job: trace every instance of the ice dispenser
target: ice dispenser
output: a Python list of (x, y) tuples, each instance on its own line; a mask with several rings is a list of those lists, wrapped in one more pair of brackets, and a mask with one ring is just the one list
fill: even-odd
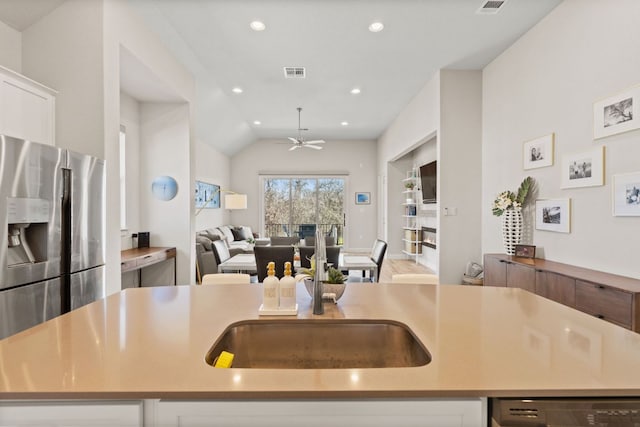
[(47, 261), (48, 223), (50, 216), (50, 204), (48, 200), (27, 198), (7, 198), (7, 211), (8, 233), (7, 267), (14, 267), (26, 264), (32, 264)]

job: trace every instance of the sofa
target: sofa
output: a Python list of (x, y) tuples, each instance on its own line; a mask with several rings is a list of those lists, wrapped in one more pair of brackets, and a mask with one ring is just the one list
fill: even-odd
[(214, 228), (210, 228), (196, 232), (197, 276), (199, 279), (206, 274), (211, 274), (218, 273), (218, 265), (213, 250), (213, 241), (218, 240), (224, 240), (229, 250), (231, 256), (243, 253), (253, 253), (253, 245), (259, 236), (252, 231), (250, 227), (244, 226), (235, 227), (231, 225), (225, 225)]

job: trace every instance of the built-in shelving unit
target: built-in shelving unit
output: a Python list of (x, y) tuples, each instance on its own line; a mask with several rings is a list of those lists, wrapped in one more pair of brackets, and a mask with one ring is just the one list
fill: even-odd
[(422, 252), (422, 230), (418, 222), (418, 204), (420, 197), (420, 182), (419, 169), (414, 166), (411, 170), (407, 171), (406, 178), (402, 180), (403, 188), (403, 204), (404, 209), (403, 244), (403, 248), (402, 252), (406, 255), (415, 259), (416, 263), (418, 262), (418, 257)]

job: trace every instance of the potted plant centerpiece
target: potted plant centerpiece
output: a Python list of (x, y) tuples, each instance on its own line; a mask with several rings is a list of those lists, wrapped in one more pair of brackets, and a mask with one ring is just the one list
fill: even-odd
[(515, 255), (515, 245), (521, 243), (522, 237), (523, 222), (522, 209), (528, 201), (527, 197), (532, 191), (534, 184), (534, 180), (530, 177), (526, 177), (519, 186), (517, 193), (507, 190), (498, 194), (492, 205), (492, 213), (496, 216), (502, 216), (502, 225), (503, 243), (505, 250), (508, 255)]
[[(322, 282), (323, 291), (323, 298), (332, 299), (336, 302), (343, 294), (346, 288), (345, 277), (340, 270), (330, 266), (327, 271), (327, 280)], [(316, 264), (315, 255), (310, 258), (311, 268), (305, 268), (301, 269), (301, 274), (296, 276), (297, 281), (304, 280), (305, 287), (309, 295), (313, 297), (313, 283), (315, 275)]]

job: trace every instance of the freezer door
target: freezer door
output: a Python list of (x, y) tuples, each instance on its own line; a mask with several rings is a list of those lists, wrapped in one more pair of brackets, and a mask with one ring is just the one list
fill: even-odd
[(61, 169), (64, 159), (64, 152), (58, 148), (0, 135), (0, 289), (51, 279), (60, 276), (61, 252), (61, 206), (62, 186)]
[(71, 306), (72, 310), (83, 306), (97, 300), (105, 297), (105, 270), (104, 266), (94, 268), (76, 273), (70, 274)]
[(71, 171), (71, 249), (70, 272), (76, 272), (104, 264), (105, 240), (105, 161), (86, 155), (67, 151), (67, 166)]
[(46, 281), (7, 290), (0, 291), (0, 339), (14, 334), (57, 316), (61, 314), (61, 300), (60, 302), (61, 283), (60, 279), (55, 279)]

